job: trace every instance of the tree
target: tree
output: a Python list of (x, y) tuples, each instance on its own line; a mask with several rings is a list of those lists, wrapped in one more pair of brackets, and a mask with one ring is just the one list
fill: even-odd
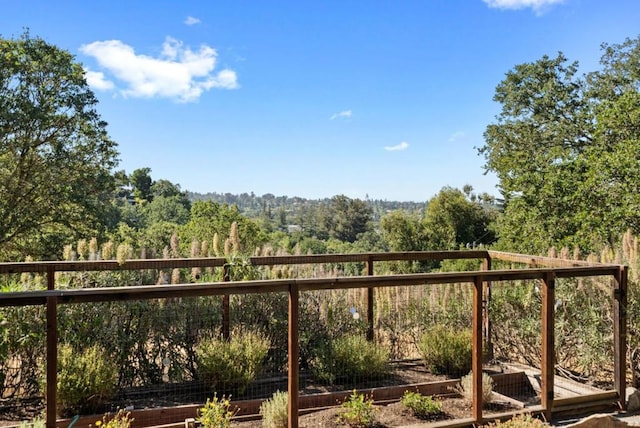
[(151, 189), (153, 184), (153, 181), (150, 175), (151, 169), (147, 167), (139, 168), (133, 171), (130, 178), (136, 200), (141, 201), (151, 201), (153, 197)]
[(495, 236), (489, 225), (495, 220), (496, 209), (487, 207), (476, 201), (477, 197), (472, 193), (473, 187), (466, 185), (464, 191), (446, 186), (434, 197), (428, 202), (423, 221), (423, 228), (430, 250), (452, 250), (465, 246), (474, 247), (480, 244), (487, 244), (493, 242)]
[(111, 171), (117, 164), (116, 144), (108, 137), (105, 124), (96, 111), (97, 100), (85, 81), (83, 68), (70, 53), (25, 32), (19, 39), (0, 39), (0, 217), (0, 246), (5, 252), (5, 256), (30, 254), (39, 258), (50, 258), (56, 255), (64, 242), (79, 236), (91, 236), (101, 232), (104, 217), (114, 190), (114, 181)]
[(355, 242), (359, 234), (363, 233), (369, 230), (372, 216), (372, 208), (365, 202), (358, 199), (351, 199), (343, 195), (337, 195), (331, 199), (329, 207), (329, 216), (326, 217), (330, 236), (342, 241), (351, 243)]
[(503, 106), (495, 124), (489, 125), (485, 133), (485, 145), (479, 150), (486, 158), (486, 169), (497, 174), (505, 202), (505, 211), (499, 223), (500, 242), (504, 247), (527, 252), (545, 252), (549, 246), (578, 246), (587, 251), (595, 249), (603, 243), (613, 244), (629, 226), (636, 232), (640, 231), (638, 189), (640, 170), (638, 135), (638, 91), (640, 87), (640, 38), (617, 45), (603, 45), (602, 69), (582, 77), (577, 77), (578, 63), (569, 64), (561, 53), (555, 58), (544, 57), (538, 61), (516, 66), (497, 87), (494, 99)]

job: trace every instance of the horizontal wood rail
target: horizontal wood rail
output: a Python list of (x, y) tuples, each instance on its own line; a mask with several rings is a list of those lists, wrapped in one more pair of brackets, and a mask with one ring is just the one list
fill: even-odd
[[(540, 280), (543, 286), (542, 331), (542, 412), (550, 418), (555, 406), (553, 397), (554, 375), (554, 291), (556, 278), (609, 276), (613, 278), (614, 355), (615, 391), (606, 395), (606, 399), (618, 400), (623, 409), (626, 385), (626, 344), (627, 266), (594, 263), (484, 250), (444, 251), (249, 257), (248, 262), (255, 266), (302, 265), (336, 263), (363, 263), (365, 275), (360, 276), (247, 281), (229, 281), (229, 261), (224, 258), (195, 258), (112, 261), (65, 261), (14, 263), (0, 263), (0, 274), (45, 273), (47, 280), (47, 290), (0, 293), (0, 307), (43, 305), (47, 308), (47, 362), (46, 423), (49, 428), (56, 427), (57, 305), (203, 296), (224, 296), (228, 312), (228, 296), (236, 294), (271, 293), (288, 293), (288, 356), (289, 427), (297, 428), (299, 411), (299, 337), (298, 333), (299, 297), (301, 292), (319, 290), (367, 288), (367, 338), (373, 340), (373, 293), (376, 288), (421, 285), (469, 283), (474, 285), (473, 314), (473, 361), (474, 385), (473, 422), (482, 423), (482, 408), (481, 379), (483, 347), (482, 335), (488, 336), (489, 323), (488, 308), (492, 282), (531, 280)], [(56, 272), (74, 272), (196, 268), (224, 268), (221, 282), (70, 289), (56, 289), (55, 276)], [(477, 259), (482, 262), (481, 270), (460, 272), (439, 272), (393, 275), (374, 275), (373, 262), (393, 261), (456, 260), (458, 259)], [(525, 268), (492, 270), (492, 260), (524, 264)], [(228, 327), (228, 316), (223, 302), (223, 330)], [(563, 407), (567, 402), (559, 402)]]

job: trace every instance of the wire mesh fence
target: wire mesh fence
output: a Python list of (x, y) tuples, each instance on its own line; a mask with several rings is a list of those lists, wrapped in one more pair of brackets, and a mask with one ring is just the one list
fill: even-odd
[[(548, 328), (543, 324), (549, 307), (544, 295), (553, 289), (551, 329), (554, 342), (552, 368), (560, 376), (590, 387), (611, 388), (615, 374), (614, 308), (610, 276), (555, 277), (552, 289), (547, 282), (551, 271), (528, 273), (496, 273), (493, 282), (482, 278), (490, 273), (479, 259), (443, 261), (423, 260), (374, 260), (371, 256), (325, 255), (319, 261), (303, 258), (295, 265), (290, 258), (243, 260), (176, 262), (177, 267), (147, 266), (140, 260), (129, 270), (58, 272), (55, 276), (57, 311), (57, 416), (64, 417), (125, 409), (188, 407), (192, 415), (208, 398), (230, 396), (236, 401), (262, 400), (291, 387), (291, 376), (299, 376), (298, 395), (307, 395), (393, 389), (396, 401), (405, 391), (419, 391), (438, 396), (444, 406), (441, 417), (476, 419), (474, 387), (489, 385), (493, 389), (484, 399), (479, 418), (490, 418), (499, 413), (544, 407), (544, 382), (549, 382)], [(31, 401), (34, 415), (44, 407), (47, 331), (46, 311), (42, 304), (49, 296), (41, 293), (25, 306), (1, 308), (3, 396), (0, 417), (18, 419), (26, 417), (15, 410), (16, 404)], [(290, 286), (302, 287), (297, 304), (296, 342), (299, 359), (291, 372)], [(14, 291), (43, 289), (48, 280), (37, 272), (11, 278)], [(79, 398), (65, 390), (65, 382), (71, 383), (84, 376), (86, 383), (104, 381), (103, 390)], [(139, 426), (158, 424), (157, 415), (137, 416)], [(476, 367), (473, 355), (478, 336), (484, 350)], [(562, 380), (552, 384), (554, 395), (562, 397)], [(504, 262), (510, 268), (525, 270), (525, 262)], [(586, 388), (574, 394), (586, 395), (595, 390)], [(424, 386), (435, 382), (440, 386), (432, 390)], [(495, 262), (493, 270), (505, 267)], [(520, 274), (526, 279), (509, 279)]]

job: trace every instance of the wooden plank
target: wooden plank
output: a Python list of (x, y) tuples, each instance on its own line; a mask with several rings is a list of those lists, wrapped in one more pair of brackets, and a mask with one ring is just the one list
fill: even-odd
[[(47, 428), (55, 428), (56, 424), (57, 380), (57, 346), (58, 336), (57, 313), (57, 299), (52, 296), (47, 298), (46, 311), (46, 353), (47, 357), (46, 364), (46, 424)], [(55, 283), (55, 269), (50, 269), (47, 273), (47, 285), (48, 289), (53, 290)]]
[[(18, 306), (40, 304), (44, 305), (48, 296), (56, 296), (60, 304), (71, 303), (136, 300), (147, 299), (239, 294), (286, 292), (291, 284), (296, 284), (300, 291), (377, 287), (387, 287), (457, 283), (472, 283), (480, 271), (466, 272), (427, 273), (377, 276), (368, 276), (247, 281), (165, 285), (151, 285), (118, 287), (0, 293), (0, 306)], [(572, 277), (606, 275), (613, 275), (619, 272), (619, 267), (603, 266), (570, 268), (485, 271), (481, 273), (485, 281), (505, 281), (542, 279), (552, 272), (556, 277)]]
[[(55, 261), (21, 262), (0, 263), (0, 274), (7, 274), (29, 272), (40, 272), (45, 273), (50, 269), (61, 272), (84, 271), (139, 270), (203, 267), (223, 267), (227, 262), (225, 257), (200, 257), (198, 258), (146, 259), (127, 260), (121, 263), (115, 260), (89, 261)], [(278, 265), (332, 263), (365, 262), (369, 259), (376, 261), (427, 260), (465, 259), (482, 259), (488, 257), (487, 251), (481, 250), (468, 250), (466, 251), (432, 251), (373, 253), (331, 254), (293, 256), (255, 256), (249, 258), (250, 263), (256, 266), (269, 266)]]
[[(370, 286), (367, 290), (367, 329), (366, 336), (368, 341), (372, 342), (374, 339), (374, 288)], [(369, 258), (366, 263), (366, 276), (374, 276), (374, 265), (373, 259)]]
[(503, 261), (520, 263), (532, 266), (559, 267), (589, 266), (606, 265), (601, 263), (597, 263), (578, 260), (571, 260), (540, 256), (527, 255), (514, 253), (489, 250), (488, 252), (491, 258)]
[(299, 397), (299, 290), (295, 284), (289, 288), (288, 332), (288, 428), (298, 428)]
[(555, 359), (555, 333), (554, 335), (555, 317), (554, 309), (555, 301), (555, 277), (552, 273), (548, 273), (544, 278), (542, 290), (542, 344), (541, 367), (541, 403), (547, 420), (551, 419), (553, 409), (554, 391)]
[(482, 349), (482, 308), (483, 286), (483, 276), (476, 276), (474, 282), (473, 294), (472, 315), (472, 378), (473, 382), (472, 407), (472, 416), (479, 424), (482, 420), (483, 396), (483, 384), (482, 379), (483, 375), (482, 366), (483, 361), (482, 358), (483, 354)]
[(626, 410), (626, 370), (627, 366), (626, 362), (627, 346), (627, 305), (628, 267), (624, 266), (620, 266), (617, 274), (614, 278), (615, 282), (614, 289), (613, 316), (614, 320), (613, 324), (614, 346), (614, 380), (615, 388), (620, 398), (619, 405), (622, 410)]

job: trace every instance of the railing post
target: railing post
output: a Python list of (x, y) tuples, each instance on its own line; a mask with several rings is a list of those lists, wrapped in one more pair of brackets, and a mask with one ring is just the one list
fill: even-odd
[(541, 328), (542, 332), (541, 378), (541, 403), (546, 420), (550, 421), (552, 417), (554, 394), (555, 352), (555, 281), (555, 274), (549, 271), (545, 276), (543, 281), (542, 300), (542, 324)]
[(472, 416), (476, 424), (482, 424), (482, 410), (483, 406), (482, 393), (482, 368), (483, 360), (482, 337), (483, 323), (482, 314), (483, 280), (481, 276), (476, 276), (474, 280), (472, 318), (472, 369), (473, 391), (473, 399)]
[[(46, 310), (46, 334), (47, 338), (46, 347), (46, 356), (47, 360), (46, 369), (46, 424), (47, 428), (56, 428), (57, 376), (57, 343), (58, 339), (57, 316), (57, 297), (47, 297)], [(47, 272), (47, 290), (55, 290), (55, 270), (50, 268)]]
[(299, 292), (298, 285), (294, 283), (289, 286), (288, 330), (288, 428), (298, 428), (299, 398)]
[(614, 323), (613, 327), (614, 333), (614, 385), (619, 397), (619, 405), (622, 410), (626, 410), (626, 377), (627, 331), (627, 300), (628, 270), (628, 266), (620, 266), (615, 278), (614, 298), (613, 307)]
[[(492, 360), (494, 355), (493, 354), (492, 334), (491, 328), (492, 328), (489, 311), (491, 300), (491, 281), (485, 281), (483, 287), (483, 304), (484, 344), (486, 347), (486, 353), (488, 360)], [(488, 271), (492, 269), (492, 262), (490, 256), (484, 259), (482, 269)]]
[[(366, 337), (368, 341), (374, 341), (374, 288), (370, 286), (367, 290), (367, 328)], [(373, 276), (374, 272), (372, 257), (368, 257), (366, 264), (367, 274), (369, 276)]]
[[(223, 339), (228, 340), (230, 339), (230, 297), (228, 294), (224, 294), (222, 300), (222, 331)], [(225, 264), (223, 268), (223, 282), (230, 282), (230, 268), (228, 264)]]

